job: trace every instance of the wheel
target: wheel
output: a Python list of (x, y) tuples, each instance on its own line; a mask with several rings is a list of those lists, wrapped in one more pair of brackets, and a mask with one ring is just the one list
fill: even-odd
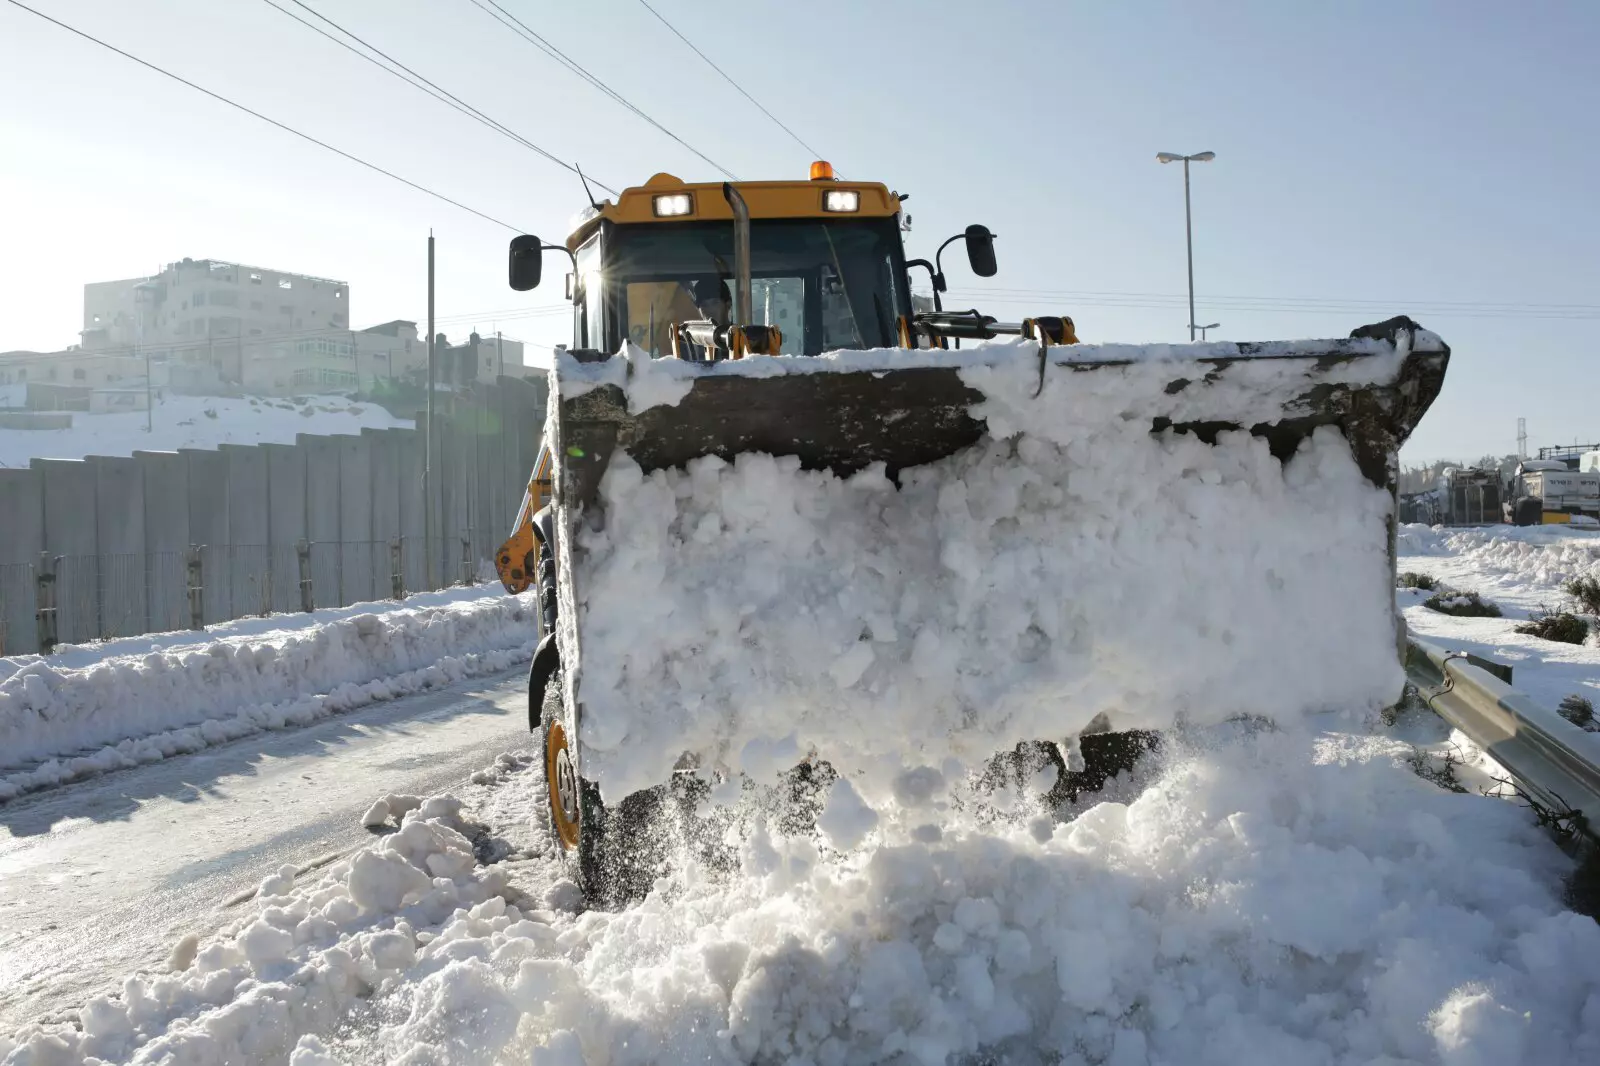
[(540, 732), (544, 754), (547, 826), (553, 846), (569, 877), (577, 884), (587, 905), (600, 908), (623, 907), (646, 896), (667, 862), (669, 834), (663, 816), (667, 785), (629, 795), (613, 808), (604, 805), (597, 785), (581, 777), (579, 749), (573, 722), (564, 705), (561, 668), (557, 667), (541, 693)]
[(1529, 526), (1541, 524), (1543, 519), (1543, 502), (1540, 497), (1521, 497), (1515, 502), (1513, 521), (1518, 526)]

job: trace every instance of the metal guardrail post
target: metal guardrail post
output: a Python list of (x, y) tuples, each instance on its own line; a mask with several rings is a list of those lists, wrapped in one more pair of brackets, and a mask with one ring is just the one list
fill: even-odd
[(58, 641), (58, 629), (56, 563), (59, 557), (54, 558), (47, 552), (41, 552), (36, 578), (36, 616), (38, 643), (41, 654), (49, 654), (53, 652)]
[(391, 578), (391, 591), (393, 599), (400, 600), (405, 597), (402, 541), (398, 538), (393, 538), (389, 543)]
[(202, 630), (204, 626), (204, 583), (203, 546), (191, 545), (188, 550), (187, 567), (187, 587), (191, 629)]
[(311, 569), (311, 553), (309, 541), (303, 539), (296, 542), (301, 608), (303, 612), (310, 613), (314, 611), (314, 593)]
[(1406, 670), (1426, 705), (1467, 736), (1510, 773), (1533, 800), (1557, 814), (1571, 818), (1575, 828), (1591, 840), (1600, 839), (1600, 734), (1590, 734), (1469, 660), (1468, 656), (1412, 636), (1409, 640)]
[(471, 541), (469, 536), (461, 536), (462, 547), (461, 570), (461, 582), (463, 586), (471, 585), (473, 577), (471, 561)]

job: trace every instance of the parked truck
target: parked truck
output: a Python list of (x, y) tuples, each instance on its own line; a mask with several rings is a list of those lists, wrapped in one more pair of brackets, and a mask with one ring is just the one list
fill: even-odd
[(1573, 470), (1566, 461), (1559, 459), (1531, 459), (1520, 462), (1511, 478), (1504, 507), (1505, 521), (1521, 526), (1544, 524), (1571, 524), (1575, 519), (1581, 524), (1600, 519), (1600, 471)]

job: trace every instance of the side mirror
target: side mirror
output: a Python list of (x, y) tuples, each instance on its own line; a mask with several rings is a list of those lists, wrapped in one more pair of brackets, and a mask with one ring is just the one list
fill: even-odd
[(997, 272), (997, 266), (993, 244), (994, 236), (984, 225), (974, 224), (967, 227), (964, 234), (968, 258), (971, 270), (977, 277), (993, 277)]
[(511, 239), (509, 254), (509, 286), (516, 291), (528, 291), (538, 286), (542, 273), (542, 243), (535, 235), (521, 235)]

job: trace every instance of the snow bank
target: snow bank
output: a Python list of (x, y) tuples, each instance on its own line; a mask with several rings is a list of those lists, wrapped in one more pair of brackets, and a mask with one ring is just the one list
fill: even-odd
[(1600, 577), (1600, 531), (1546, 526), (1498, 526), (1453, 531), (1440, 527), (1435, 530), (1436, 548), (1427, 554), (1448, 554), (1458, 556), (1488, 578), (1526, 586), (1533, 586), (1555, 594), (1568, 580), (1586, 576)]
[(88, 455), (127, 456), (138, 450), (175, 450), (181, 448), (215, 448), (220, 444), (294, 443), (297, 434), (358, 434), (362, 428), (411, 428), (412, 420), (396, 418), (378, 404), (354, 403), (345, 396), (277, 397), (205, 397), (168, 393), (158, 401), (152, 417), (153, 431), (146, 431), (146, 412), (104, 413), (74, 412), (72, 427), (59, 430), (21, 430), (0, 428), (0, 467), (27, 467), (32, 457), (81, 458)]
[(30, 656), (0, 662), (0, 802), (27, 791), (207, 747), (259, 731), (307, 723), (341, 711), (504, 669), (531, 655), (535, 621), (524, 600), (481, 589), (453, 601), (431, 593), (412, 605), (366, 605), (366, 610), (338, 609), (308, 625), (290, 617), (287, 629), (162, 646), (161, 637), (133, 639), (152, 650), (122, 655), (119, 641), (104, 648), (71, 648), (59, 659)]
[[(1222, 433), (1213, 447), (1188, 434), (1150, 434), (1152, 396), (1174, 420), (1275, 420), (1305, 385), (1304, 367), (1272, 359), (1244, 360), (1208, 386), (1169, 390), (1183, 365), (1151, 360), (1050, 379), (1039, 398), (1037, 348), (1012, 343), (934, 356), (964, 359), (962, 379), (987, 398), (975, 408), (992, 433), (971, 450), (903, 473), (898, 492), (878, 467), (846, 480), (799, 470), (797, 461), (747, 453), (732, 466), (712, 457), (647, 476), (624, 454), (615, 455), (600, 486), (606, 523), (568, 516), (576, 604), (563, 604), (562, 657), (581, 672), (583, 772), (613, 796), (663, 781), (685, 749), (743, 771), (764, 768), (772, 745), (818, 750), (849, 774), (986, 757), (1023, 739), (1064, 739), (1104, 712), (1120, 727), (1388, 704), (1401, 691), (1384, 529), (1391, 501), (1363, 478), (1338, 431), (1320, 429), (1286, 465), (1247, 432)], [(1332, 371), (1351, 382), (1391, 380), (1401, 361), (1385, 344), (1383, 352)]]
[(1068, 824), (1028, 819), (997, 825), (946, 812), (943, 831), (927, 832), (920, 807), (889, 805), (855, 854), (821, 853), (810, 838), (780, 838), (759, 827), (741, 843), (738, 873), (714, 879), (692, 868), (641, 904), (620, 913), (560, 914), (561, 883), (527, 894), (499, 868), (475, 868), (456, 806), (436, 798), (404, 816), (401, 831), (284, 896), (264, 899), (233, 936), (202, 946), (184, 972), (130, 978), (120, 999), (98, 999), (85, 1010), (83, 1033), (20, 1032), (4, 1066), (110, 1061), (216, 1063), (282, 1062), (293, 1048), (350, 1063), (535, 1062), (636, 1064), (666, 1062), (948, 1063), (974, 1061), (1261, 1066), (1363, 1062), (1588, 1064), (1600, 1057), (1600, 928), (1557, 902), (1565, 858), (1516, 805), (1439, 790), (1410, 771), (1411, 747), (1383, 737), (1284, 730), (1180, 753), (1131, 801), (1097, 803)]
[[(441, 795), (406, 813), (397, 832), (329, 867), (320, 879), (296, 890), (289, 876), (267, 878), (253, 913), (233, 932), (201, 946), (185, 940), (174, 954), (176, 972), (130, 976), (118, 996), (93, 998), (83, 1009), (77, 1031), (30, 1026), (13, 1036), (0, 1036), (0, 1061), (9, 1066), (99, 1062), (216, 1064), (342, 1062), (315, 1034), (329, 1034), (355, 1003), (394, 984), (399, 974), (419, 966), (448, 966), (477, 954), (458, 952), (460, 937), (516, 927), (518, 936), (533, 939), (549, 919), (506, 905), (506, 870), (477, 865), (471, 838), (476, 831), (460, 817), (461, 801)], [(441, 937), (435, 931), (449, 920), (455, 932)]]

